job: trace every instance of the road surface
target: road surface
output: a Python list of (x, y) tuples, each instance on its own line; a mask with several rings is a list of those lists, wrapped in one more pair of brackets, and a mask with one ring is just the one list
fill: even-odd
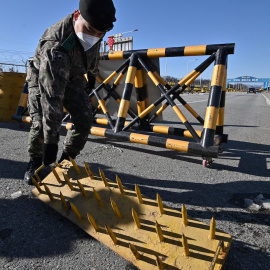
[[(262, 193), (265, 199), (270, 199), (270, 107), (267, 102), (270, 98), (270, 94), (227, 93), (224, 132), (230, 136), (223, 153), (215, 159), (211, 169), (203, 168), (201, 157), (155, 147), (122, 142), (91, 136), (80, 156), (76, 159), (78, 164), (83, 165), (83, 161), (88, 162), (94, 172), (98, 174), (98, 167), (102, 168), (108, 178), (115, 179), (115, 173), (119, 175), (124, 185), (133, 190), (136, 182), (145, 196), (155, 199), (157, 191), (166, 205), (180, 210), (182, 202), (187, 206), (188, 215), (208, 224), (213, 216), (216, 218), (217, 228), (231, 234), (233, 238), (232, 248), (226, 261), (225, 270), (241, 270), (270, 269), (270, 210), (251, 211), (247, 209), (243, 199), (253, 199)], [(28, 161), (27, 150), (27, 142), (29, 126), (25, 124), (0, 122), (1, 138), (0, 157), (0, 269), (54, 269), (129, 270), (136, 268), (98, 242), (65, 218), (31, 195), (32, 187), (25, 184), (22, 180)], [(204, 118), (208, 94), (186, 94), (182, 97)], [(164, 120), (169, 126), (182, 127), (173, 111), (168, 108), (164, 113)], [(187, 117), (196, 129), (201, 129), (200, 125), (191, 117)], [(11, 194), (21, 190), (22, 196), (12, 199)]]

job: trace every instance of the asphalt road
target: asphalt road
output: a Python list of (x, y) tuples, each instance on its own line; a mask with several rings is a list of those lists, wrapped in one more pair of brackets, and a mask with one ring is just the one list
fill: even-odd
[[(184, 202), (190, 216), (208, 224), (213, 216), (216, 218), (217, 228), (231, 234), (233, 238), (233, 244), (225, 265), (225, 270), (243, 270), (270, 269), (270, 212), (266, 210), (254, 211), (248, 210), (243, 203), (245, 198), (253, 199), (261, 193), (265, 199), (270, 199), (270, 108), (265, 97), (270, 100), (270, 94), (227, 93), (225, 124), (224, 132), (230, 136), (223, 153), (215, 159), (211, 168), (203, 168), (201, 157), (154, 147), (123, 142), (90, 136), (85, 148), (76, 160), (82, 166), (84, 161), (88, 162), (94, 172), (98, 173), (99, 166), (104, 170), (108, 178), (114, 179), (116, 172), (125, 186), (133, 189), (136, 182), (145, 196), (155, 199), (156, 191), (160, 194), (165, 204), (179, 210)], [(136, 268), (87, 234), (65, 218), (31, 195), (32, 187), (25, 184), (22, 179), (28, 162), (27, 145), (29, 126), (25, 124), (0, 122), (1, 141), (0, 150), (0, 269), (56, 269), (127, 270)], [(185, 95), (182, 97), (204, 117), (208, 94), (202, 95)], [(181, 127), (172, 110), (167, 109), (164, 114), (164, 119), (169, 126)], [(21, 190), (22, 196), (13, 200), (11, 194)], [(196, 128), (201, 129), (191, 116), (190, 120)]]

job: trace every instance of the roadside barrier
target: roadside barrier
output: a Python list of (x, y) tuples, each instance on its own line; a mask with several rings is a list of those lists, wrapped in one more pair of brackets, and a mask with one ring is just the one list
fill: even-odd
[[(102, 118), (95, 117), (94, 123), (101, 125), (108, 125), (109, 128), (91, 127), (91, 134), (97, 136), (110, 137), (135, 143), (147, 144), (202, 156), (203, 160), (203, 166), (208, 167), (211, 165), (213, 157), (217, 157), (223, 150), (222, 142), (226, 144), (228, 135), (224, 133), (224, 122), (227, 72), (227, 63), (228, 55), (234, 53), (234, 44), (215, 44), (213, 45), (206, 45), (166, 48), (112, 52), (100, 54), (101, 60), (106, 61), (122, 60), (121, 64), (105, 79), (100, 75), (96, 76), (96, 80), (99, 84), (89, 95), (91, 99), (95, 98), (98, 104), (93, 111), (93, 117), (101, 113), (106, 117)], [(168, 57), (199, 56), (200, 55), (209, 55), (209, 57), (176, 84), (171, 87), (159, 74), (157, 69), (153, 64), (151, 60), (155, 58)], [(214, 62), (211, 85), (206, 111), (204, 118), (197, 113), (180, 95), (197, 78), (209, 67)], [(161, 116), (163, 111), (170, 106), (186, 129), (182, 129), (165, 126), (151, 125), (157, 117)], [(187, 110), (202, 126), (202, 130), (195, 130), (191, 124), (175, 102), (176, 98)], [(149, 77), (156, 90), (159, 91), (159, 97), (154, 101), (149, 103), (150, 91), (146, 90), (146, 82), (144, 72)], [(114, 119), (107, 106), (107, 102), (112, 99), (117, 103), (117, 115)], [(29, 122), (30, 118), (17, 111), (13, 118), (19, 121)], [(131, 107), (131, 100), (133, 88), (136, 90), (137, 108), (135, 109)], [(189, 138), (193, 138), (195, 142), (184, 141), (170, 138), (169, 135), (181, 136)], [(72, 123), (68, 122), (68, 115), (62, 120), (62, 125), (68, 129), (72, 127)], [(116, 91), (121, 81), (125, 76), (125, 81), (122, 93)], [(167, 134), (168, 138), (151, 135), (153, 133)], [(138, 134), (138, 130), (150, 132), (150, 135)], [(105, 90), (106, 95), (101, 96), (101, 89)], [(18, 105), (21, 107), (26, 107), (26, 103)], [(135, 129), (136, 133), (129, 131)], [(20, 108), (20, 111), (26, 111)]]
[(221, 269), (224, 263), (231, 246), (232, 236), (216, 229), (216, 222), (213, 216), (209, 225), (189, 217), (187, 207), (183, 204), (180, 212), (163, 204), (161, 196), (157, 193), (155, 201), (142, 195), (139, 186), (135, 184), (135, 190), (131, 190), (122, 185), (121, 178), (117, 174), (114, 182), (106, 177), (105, 172), (99, 169), (99, 175), (94, 174), (86, 162), (83, 167), (77, 165), (71, 157), (69, 161), (65, 160), (60, 164), (56, 164), (56, 168), (51, 166), (52, 172), (41, 182), (36, 172), (37, 180), (31, 178), (36, 187), (32, 192), (36, 197), (73, 222), (87, 233), (142, 270), (179, 269), (188, 270), (213, 270)]

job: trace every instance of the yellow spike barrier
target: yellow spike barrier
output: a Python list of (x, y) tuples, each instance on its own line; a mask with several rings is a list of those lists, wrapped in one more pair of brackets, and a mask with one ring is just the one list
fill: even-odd
[[(90, 235), (135, 265), (138, 269), (145, 270), (157, 270), (157, 256), (161, 261), (164, 269), (201, 270), (217, 270), (222, 268), (231, 245), (231, 235), (216, 229), (214, 239), (210, 239), (210, 234), (209, 225), (187, 216), (188, 225), (183, 224), (182, 214), (185, 213), (182, 208), (182, 213), (178, 210), (169, 207), (164, 204), (165, 212), (161, 215), (156, 198), (150, 199), (142, 196), (137, 186), (136, 190), (130, 190), (124, 186), (125, 196), (123, 196), (117, 184), (108, 179), (110, 184), (110, 188), (105, 187), (99, 175), (93, 174), (93, 178), (90, 179), (86, 170), (79, 166), (81, 173), (78, 175), (74, 167), (70, 161), (64, 160), (59, 167), (54, 168), (61, 178), (62, 184), (58, 183), (52, 171), (42, 182), (50, 189), (52, 194), (56, 194), (52, 202), (44, 190), (40, 193), (38, 189), (34, 187), (33, 194), (38, 198), (80, 227)], [(122, 217), (118, 217), (112, 208), (110, 198), (117, 203), (120, 208)], [(63, 185), (63, 173), (69, 176), (69, 180), (73, 184), (74, 188), (72, 191), (67, 184)], [(88, 195), (88, 200), (85, 199), (77, 183), (78, 179), (83, 186)], [(156, 222), (162, 230), (163, 241), (160, 241), (156, 231)], [(134, 246), (140, 255), (139, 260), (130, 248), (130, 244)], [(61, 198), (60, 192), (65, 196), (66, 208)], [(135, 216), (140, 225), (139, 230), (134, 217)], [(186, 242), (182, 240), (183, 233), (186, 240)], [(221, 249), (220, 241), (224, 242)], [(105, 224), (109, 232), (107, 234)], [(78, 212), (76, 214), (74, 205)], [(108, 235), (112, 230), (113, 234)], [(102, 208), (98, 206), (102, 203)]]
[(53, 173), (57, 181), (57, 182), (61, 184), (62, 183), (60, 178), (55, 169), (53, 166), (50, 166)]
[(157, 256), (156, 257), (156, 265), (157, 263), (158, 270), (164, 270), (164, 268), (162, 260)]
[(74, 168), (79, 175), (81, 172), (80, 168), (78, 166), (74, 160), (70, 157), (69, 157), (71, 162), (72, 162)]
[(157, 199), (158, 205), (160, 212), (161, 215), (164, 214), (164, 210), (162, 200), (159, 194), (157, 192)]
[(88, 213), (87, 212), (87, 216), (89, 221), (92, 225), (96, 232), (98, 232), (100, 229), (97, 224), (93, 217)]
[(108, 233), (114, 244), (117, 244), (118, 243), (117, 239), (115, 235), (109, 226), (105, 225), (106, 230)]
[(184, 251), (184, 255), (187, 257), (190, 255), (189, 248), (188, 244), (187, 239), (183, 233), (182, 238), (182, 243)]
[(61, 193), (63, 192), (60, 192), (60, 196), (63, 207), (65, 210), (65, 211), (69, 211), (67, 210), (69, 209), (67, 203), (63, 194)]
[(160, 226), (157, 221), (155, 225), (155, 226), (158, 237), (160, 241), (160, 242), (164, 241), (164, 239), (161, 227)]
[(67, 174), (63, 173), (63, 174), (65, 181), (69, 187), (71, 191), (75, 189), (74, 188), (71, 182), (70, 181), (70, 180)]
[(187, 226), (188, 225), (188, 221), (187, 212), (186, 208), (184, 204), (182, 204), (182, 222), (184, 226)]
[(210, 224), (210, 233), (209, 237), (210, 239), (214, 239), (215, 237), (216, 226), (216, 222), (214, 217), (212, 217)]
[(140, 229), (141, 227), (141, 226), (138, 216), (137, 212), (132, 208), (132, 215), (137, 228)]
[(77, 180), (78, 185), (81, 191), (83, 196), (84, 196), (84, 198), (88, 199), (88, 195), (83, 186), (80, 182), (81, 181)]
[(136, 259), (140, 259), (141, 256), (134, 245), (133, 244), (129, 244), (129, 247)]
[(82, 218), (82, 216), (77, 207), (71, 202), (70, 201), (70, 205), (73, 211), (79, 220), (83, 219)]
[(42, 193), (42, 190), (37, 182), (34, 178), (35, 177), (31, 177), (31, 179), (33, 183), (39, 192)]
[(120, 191), (123, 196), (125, 193), (122, 183), (118, 175), (116, 175), (116, 181), (118, 185)]
[(122, 216), (119, 210), (119, 209), (116, 204), (112, 198), (110, 198), (111, 204), (112, 207), (114, 211), (117, 216), (117, 217), (121, 218)]
[(100, 207), (103, 207), (104, 205), (101, 199), (99, 194), (95, 189), (94, 187), (93, 189), (94, 195)]
[(143, 201), (142, 197), (141, 192), (137, 184), (135, 184), (135, 189), (138, 200), (141, 205), (143, 202)]
[(105, 187), (108, 187), (109, 185), (105, 175), (102, 169), (100, 168), (99, 167), (99, 172), (103, 182), (104, 182)]
[(90, 178), (90, 179), (94, 179), (94, 176), (87, 163), (85, 161), (84, 163), (85, 169), (87, 173)]
[(55, 200), (54, 199), (54, 197), (50, 190), (47, 186), (47, 185), (44, 184), (44, 186), (45, 190), (51, 201)]

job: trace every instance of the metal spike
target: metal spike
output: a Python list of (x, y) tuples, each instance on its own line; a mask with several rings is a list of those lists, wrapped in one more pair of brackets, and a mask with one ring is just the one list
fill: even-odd
[(111, 204), (112, 207), (114, 211), (117, 216), (117, 217), (121, 218), (122, 216), (119, 210), (119, 209), (116, 204), (112, 198), (110, 198)]
[(97, 200), (99, 205), (101, 206), (99, 207), (103, 207), (104, 205), (98, 193), (95, 189), (94, 187), (93, 189), (94, 195), (96, 199)]
[(187, 212), (186, 208), (184, 204), (182, 204), (182, 222), (184, 226), (187, 226), (188, 224)]
[(82, 218), (82, 215), (81, 214), (75, 205), (71, 202), (70, 201), (70, 205), (73, 211), (79, 220), (83, 219)]
[(67, 176), (64, 172), (63, 174), (65, 181), (69, 187), (72, 192), (74, 189), (74, 188), (68, 177), (68, 174)]
[(109, 226), (105, 225), (105, 227), (109, 235), (114, 243), (115, 244), (119, 243), (118, 242), (117, 239), (115, 235)]
[(68, 211), (68, 206), (64, 196), (60, 191), (60, 197), (62, 202), (63, 208), (64, 206), (65, 211)]
[(156, 231), (158, 235), (160, 241), (162, 242), (164, 239), (161, 227), (160, 226), (156, 220), (156, 224), (155, 228), (156, 226)]
[(212, 217), (210, 224), (210, 231), (209, 238), (211, 239), (215, 239), (216, 226), (216, 222), (214, 217)]
[(58, 174), (53, 166), (50, 166), (53, 173), (58, 183), (61, 184), (62, 183), (60, 178)]
[(34, 172), (34, 174), (36, 177), (38, 181), (38, 182), (42, 183), (42, 181), (38, 175), (38, 172), (46, 166), (43, 164)]
[(94, 176), (87, 163), (85, 162), (84, 161), (84, 165), (87, 173), (90, 178), (90, 179), (94, 179)]
[(79, 187), (85, 199), (88, 199), (88, 195), (82, 184), (81, 184), (79, 180), (77, 180), (78, 184)]
[(190, 254), (187, 240), (184, 234), (182, 236), (182, 243), (184, 250), (184, 254), (187, 258)]
[(92, 225), (96, 232), (98, 232), (100, 229), (97, 224), (93, 217), (88, 213), (87, 212), (87, 216), (89, 221)]
[(117, 183), (121, 194), (124, 195), (125, 193), (122, 183), (118, 175), (116, 175), (116, 181)]
[(156, 258), (156, 263), (159, 270), (164, 270), (164, 266), (162, 261), (157, 255)]
[(132, 208), (132, 215), (137, 228), (140, 229), (141, 227), (141, 225), (136, 211)]
[(35, 177), (31, 177), (31, 179), (33, 183), (39, 192), (42, 193), (42, 190), (37, 182), (34, 178)]
[(139, 188), (137, 184), (135, 184), (135, 189), (137, 196), (138, 199), (140, 204), (144, 203), (143, 202), (142, 196)]
[(100, 167), (99, 169), (99, 173), (104, 183), (105, 187), (108, 187), (109, 185), (106, 178), (104, 173), (102, 169)]
[(159, 194), (157, 192), (157, 201), (161, 216), (163, 213), (164, 215), (164, 210), (162, 200)]
[(81, 172), (80, 169), (74, 160), (70, 157), (69, 158), (75, 169), (78, 174), (82, 173)]
[(140, 254), (137, 250), (135, 246), (133, 244), (129, 243), (129, 247), (136, 259), (140, 259), (141, 255)]
[(54, 198), (49, 188), (44, 184), (44, 189), (45, 187), (46, 192), (52, 202), (54, 199)]

